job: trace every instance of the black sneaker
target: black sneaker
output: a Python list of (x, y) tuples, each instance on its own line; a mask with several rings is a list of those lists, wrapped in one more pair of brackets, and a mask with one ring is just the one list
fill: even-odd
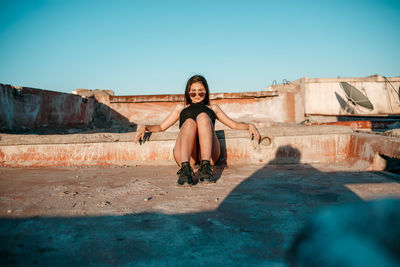
[(186, 163), (182, 163), (182, 167), (181, 168), (177, 173), (179, 176), (177, 183), (180, 185), (184, 185), (185, 181), (186, 182), (189, 184), (193, 184), (193, 171), (191, 167), (190, 168), (190, 164), (185, 162)]
[(216, 182), (214, 178), (212, 173), (210, 161), (206, 160), (203, 160), (199, 170), (200, 177), (199, 178), (202, 183), (205, 179), (207, 182), (214, 183)]

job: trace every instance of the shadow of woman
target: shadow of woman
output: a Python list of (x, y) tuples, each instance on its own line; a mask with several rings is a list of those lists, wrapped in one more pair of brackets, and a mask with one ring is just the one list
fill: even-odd
[(332, 205), (345, 201), (362, 201), (358, 196), (346, 189), (347, 197), (341, 197), (343, 187), (342, 180), (336, 179), (327, 173), (321, 172), (309, 164), (301, 163), (301, 151), (289, 145), (278, 147), (275, 158), (259, 169), (238, 185), (221, 204), (216, 212), (208, 214), (211, 220), (230, 236), (227, 241), (236, 243), (238, 250), (235, 252), (239, 253), (239, 248), (246, 250), (261, 262), (267, 261), (282, 262), (288, 249), (294, 238), (315, 211), (321, 207)]

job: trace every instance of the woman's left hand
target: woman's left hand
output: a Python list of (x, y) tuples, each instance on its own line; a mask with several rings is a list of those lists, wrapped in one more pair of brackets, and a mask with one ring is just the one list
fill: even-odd
[(253, 124), (249, 124), (249, 131), (250, 139), (251, 139), (255, 138), (253, 139), (257, 140), (258, 144), (260, 141), (260, 135), (255, 125)]

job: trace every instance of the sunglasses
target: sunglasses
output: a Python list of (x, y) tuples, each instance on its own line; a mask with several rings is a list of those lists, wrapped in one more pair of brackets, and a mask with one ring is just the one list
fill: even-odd
[(204, 92), (196, 93), (192, 92), (188, 94), (191, 96), (189, 97), (196, 97), (196, 95), (200, 95), (198, 96), (203, 97), (207, 94)]

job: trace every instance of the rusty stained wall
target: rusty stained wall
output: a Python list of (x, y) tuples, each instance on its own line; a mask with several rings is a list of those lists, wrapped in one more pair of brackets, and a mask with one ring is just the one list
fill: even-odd
[(347, 161), (352, 165), (360, 165), (360, 169), (365, 167), (369, 170), (380, 171), (386, 169), (386, 161), (382, 160), (382, 156), (393, 159), (397, 159), (396, 164), (397, 171), (399, 169), (400, 155), (400, 139), (397, 137), (390, 137), (386, 136), (367, 133), (352, 133), (348, 146)]
[(83, 102), (80, 96), (69, 94), (24, 87), (20, 88), (8, 85), (0, 84), (0, 130), (21, 130), (51, 127), (69, 127), (86, 125), (92, 121), (94, 100), (93, 98)]
[[(350, 114), (368, 115), (400, 114), (400, 98), (399, 94), (400, 86), (400, 77), (385, 78), (378, 75), (361, 78), (329, 78), (311, 79), (306, 77), (294, 82), (301, 83), (304, 91), (304, 103), (305, 113), (308, 115), (352, 115)], [(362, 107), (358, 107), (354, 112), (346, 112), (346, 105), (351, 106), (351, 103), (347, 103), (347, 98), (345, 93), (339, 82), (346, 82), (358, 89), (368, 97), (374, 108), (372, 111)]]
[(4, 146), (0, 147), (0, 166), (19, 167), (69, 166), (117, 166), (143, 164), (146, 165), (169, 165), (173, 164), (172, 154), (173, 142), (163, 141), (150, 142), (143, 146), (136, 145), (132, 142), (100, 143), (74, 144), (51, 144)]
[[(172, 110), (176, 104), (183, 101), (183, 95), (124, 96), (96, 95), (87, 99), (82, 99), (81, 96), (30, 88), (18, 88), (7, 85), (0, 84), (0, 130), (22, 130), (34, 128), (55, 127), (72, 127), (80, 125), (86, 126), (91, 123), (98, 128), (108, 128), (116, 126), (136, 124), (159, 124)], [(344, 93), (340, 85), (340, 81), (345, 81), (357, 87), (364, 89), (374, 106), (374, 111), (367, 111), (360, 109), (364, 115), (385, 114), (400, 114), (400, 98), (397, 94), (400, 83), (400, 78), (396, 77), (386, 79), (381, 76), (370, 76), (372, 77), (357, 78), (309, 79), (305, 77), (289, 84), (271, 86), (272, 91), (263, 91), (243, 93), (221, 93), (211, 94), (211, 102), (219, 105), (226, 114), (237, 121), (258, 123), (258, 127), (268, 127), (277, 123), (298, 123), (304, 120), (305, 114), (328, 115), (336, 116), (346, 114), (342, 107), (345, 97)], [(216, 130), (227, 128), (217, 121)], [(179, 128), (176, 123), (169, 131), (175, 131)]]
[(225, 144), (223, 144), (226, 148), (226, 153), (225, 158), (229, 164), (261, 163), (265, 164), (287, 164), (310, 163), (336, 163), (343, 162), (347, 156), (350, 137), (350, 134), (336, 134), (328, 135), (323, 135), (277, 136), (273, 137), (271, 145), (267, 146), (259, 145), (248, 139), (227, 139)]
[[(221, 140), (222, 153), (221, 158), (228, 164), (266, 164), (327, 163), (346, 163), (361, 170), (384, 170), (386, 166), (381, 157), (381, 155), (400, 160), (400, 142), (398, 138), (362, 133), (334, 133), (329, 134), (294, 135), (290, 136), (273, 136), (271, 145), (259, 145), (247, 138), (230, 138)], [(130, 165), (175, 165), (172, 152), (176, 140), (151, 141), (141, 145), (130, 142), (47, 144), (7, 145), (0, 146), (0, 166), (19, 167), (58, 166), (84, 166), (113, 165), (117, 166)]]
[[(108, 128), (138, 124), (159, 124), (172, 110), (176, 104), (183, 101), (183, 95), (125, 96), (96, 95), (85, 99), (78, 95), (69, 94), (25, 87), (21, 88), (0, 84), (0, 101), (2, 107), (0, 111), (0, 130), (6, 130), (21, 131), (29, 129), (86, 126), (90, 125), (99, 128)], [(303, 120), (302, 96), (299, 87), (295, 90), (282, 90), (279, 94), (275, 91), (265, 91), (238, 93), (217, 93), (211, 95), (212, 103), (218, 104), (227, 115), (237, 121), (258, 123), (259, 128), (269, 126), (268, 122), (285, 123), (299, 122)], [(217, 121), (216, 129), (226, 129), (226, 127)], [(169, 131), (178, 131), (177, 122)], [(119, 101), (111, 101), (116, 99)]]
[[(10, 145), (0, 146), (0, 166), (18, 167), (69, 166), (95, 166), (102, 165), (106, 166), (141, 165), (175, 165), (172, 152), (176, 140), (149, 141), (141, 145), (128, 142), (89, 143), (67, 144), (46, 144)], [(280, 136), (272, 137), (272, 145), (260, 145), (247, 138), (233, 138), (221, 140), (222, 160), (228, 164), (267, 164), (333, 162), (341, 162), (345, 160), (350, 138), (350, 134), (336, 134), (332, 135)]]
[[(211, 103), (218, 104), (221, 108), (228, 116), (237, 121), (246, 122), (263, 123), (267, 122), (290, 123), (301, 122), (304, 118), (302, 94), (301, 95), (300, 86), (298, 91), (284, 92), (279, 92), (278, 95), (274, 94), (270, 96), (258, 97), (251, 97), (241, 98), (241, 96), (230, 97), (231, 94), (225, 94), (225, 98), (215, 99), (211, 99)], [(183, 97), (174, 97), (170, 96), (167, 100), (162, 101), (159, 99), (153, 102), (151, 96), (147, 97), (148, 102), (135, 102), (132, 96), (119, 96), (118, 101), (112, 102), (108, 96), (96, 96), (97, 101), (110, 107), (116, 113), (128, 119), (130, 123), (137, 124), (159, 124), (165, 119), (179, 102), (183, 101)], [(217, 121), (216, 125), (216, 129), (224, 129), (225, 127)], [(177, 130), (177, 122), (171, 129), (174, 131)], [(144, 97), (141, 101), (147, 101)], [(114, 119), (118, 119), (116, 116)]]

